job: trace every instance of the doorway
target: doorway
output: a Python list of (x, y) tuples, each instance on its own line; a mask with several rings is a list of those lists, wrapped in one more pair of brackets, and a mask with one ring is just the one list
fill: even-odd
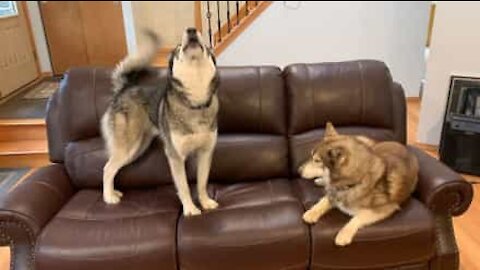
[(33, 41), (27, 20), (26, 7), (24, 1), (1, 1), (0, 4), (0, 84), (0, 98), (5, 97), (21, 87), (35, 80), (39, 75), (34, 48)]
[(44, 26), (52, 64), (53, 73), (59, 75), (63, 73), (71, 67), (80, 66), (99, 66), (112, 67), (127, 54), (125, 35), (122, 12), (121, 1), (40, 1), (40, 9)]

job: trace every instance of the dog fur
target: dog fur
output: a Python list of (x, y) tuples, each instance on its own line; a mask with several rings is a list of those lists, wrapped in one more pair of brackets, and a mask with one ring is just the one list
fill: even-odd
[(114, 96), (101, 122), (102, 133), (106, 144), (109, 158), (104, 168), (103, 185), (103, 200), (109, 204), (118, 204), (123, 194), (114, 188), (114, 177), (120, 169), (138, 158), (150, 145), (153, 139), (158, 138), (162, 140), (172, 175), (185, 216), (199, 215), (201, 212), (194, 203), (191, 196), (185, 170), (185, 161), (189, 156), (197, 155), (197, 187), (200, 203), (203, 209), (215, 209), (219, 204), (208, 196), (207, 185), (213, 151), (216, 144), (218, 101), (216, 94), (218, 83), (215, 58), (202, 39), (200, 33), (192, 27), (184, 31), (181, 43), (172, 53), (169, 62), (167, 81), (165, 85), (149, 82), (142, 79), (156, 74), (156, 70), (149, 67), (155, 56), (160, 45), (160, 40), (156, 34), (150, 31), (146, 31), (147, 43), (139, 52), (129, 56), (118, 65), (112, 76)]
[(311, 224), (315, 223), (326, 213), (334, 207), (353, 217), (340, 231), (336, 236), (335, 241), (336, 245), (343, 246), (350, 244), (357, 231), (362, 228), (387, 218), (400, 208), (401, 204), (409, 198), (416, 186), (418, 174), (418, 162), (415, 156), (407, 150), (405, 146), (396, 142), (376, 142), (366, 137), (342, 135), (338, 134), (331, 123), (327, 123), (324, 139), (313, 149), (310, 160), (300, 167), (300, 174), (307, 178), (322, 177), (322, 183), (325, 187), (326, 195), (316, 204), (303, 214), (304, 222)]

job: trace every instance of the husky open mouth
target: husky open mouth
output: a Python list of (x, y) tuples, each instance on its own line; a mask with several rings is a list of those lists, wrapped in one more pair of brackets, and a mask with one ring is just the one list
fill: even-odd
[(203, 54), (205, 49), (203, 41), (200, 33), (194, 28), (188, 28), (184, 33), (182, 39), (181, 49), (183, 53), (189, 57), (193, 58), (197, 58), (202, 54)]

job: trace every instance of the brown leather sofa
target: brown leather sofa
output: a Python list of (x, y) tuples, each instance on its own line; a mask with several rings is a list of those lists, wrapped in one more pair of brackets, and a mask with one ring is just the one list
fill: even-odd
[[(70, 70), (49, 103), (47, 123), (50, 155), (53, 165), (40, 169), (0, 198), (0, 232), (2, 244), (12, 247), (12, 269), (64, 270), (103, 269), (125, 270), (176, 269), (195, 270), (236, 269), (240, 270), (353, 269), (459, 269), (458, 253), (450, 219), (465, 212), (472, 200), (472, 188), (461, 176), (419, 150), (412, 148), (419, 158), (421, 166), (420, 179), (415, 196), (404, 205), (402, 210), (386, 221), (361, 230), (350, 246), (341, 248), (334, 245), (334, 235), (347, 220), (346, 216), (335, 210), (311, 227), (302, 223), (301, 214), (318, 199), (322, 191), (310, 181), (299, 179), (297, 169), (316, 141), (321, 138), (326, 121), (332, 121), (341, 133), (367, 135), (380, 140), (406, 141), (406, 103), (402, 87), (393, 81), (386, 66), (378, 61), (352, 61), (354, 62), (290, 65), (283, 70), (272, 66), (250, 67), (223, 67), (219, 69), (221, 81), (218, 143), (215, 152), (209, 187), (211, 194), (220, 204), (220, 208), (197, 217), (183, 218), (164, 155), (157, 141), (139, 160), (123, 169), (115, 181), (124, 194), (122, 202), (115, 206), (106, 205), (102, 200), (101, 189), (102, 169), (106, 159), (99, 131), (99, 121), (110, 99), (110, 70), (95, 68), (81, 68)], [(188, 164), (189, 176), (194, 175), (193, 167)]]

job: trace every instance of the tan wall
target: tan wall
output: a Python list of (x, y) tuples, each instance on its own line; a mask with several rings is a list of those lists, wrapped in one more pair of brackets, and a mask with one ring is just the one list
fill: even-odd
[(142, 39), (141, 30), (145, 28), (150, 28), (162, 35), (164, 42), (164, 47), (175, 47), (180, 41), (183, 30), (187, 27), (191, 27), (195, 26), (194, 11), (194, 1), (141, 1), (132, 1), (132, 6), (136, 35), (138, 44), (142, 44)]

